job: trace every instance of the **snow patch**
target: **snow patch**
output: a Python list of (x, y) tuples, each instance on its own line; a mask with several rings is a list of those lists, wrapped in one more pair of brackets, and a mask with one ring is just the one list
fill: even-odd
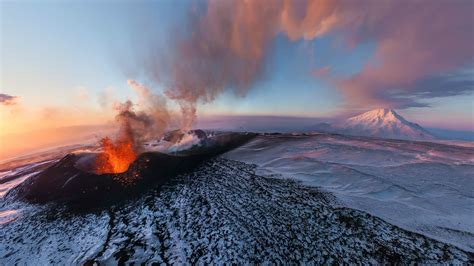
[(347, 206), (368, 212), (404, 228), (421, 233), (445, 242), (454, 244), (474, 252), (474, 184), (472, 175), (474, 171), (474, 148), (445, 145), (435, 143), (377, 139), (336, 135), (320, 134), (310, 136), (306, 135), (294, 136), (285, 135), (277, 136), (262, 136), (251, 142), (224, 155), (225, 158), (241, 161), (258, 165), (257, 174), (300, 180), (305, 184), (324, 188), (333, 193)]

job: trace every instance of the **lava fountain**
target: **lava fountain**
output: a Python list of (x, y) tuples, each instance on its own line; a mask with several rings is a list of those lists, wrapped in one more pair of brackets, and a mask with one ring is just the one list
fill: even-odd
[(103, 151), (97, 155), (96, 162), (96, 174), (115, 173), (121, 173), (127, 171), (131, 163), (136, 159), (137, 155), (134, 149), (133, 139), (118, 140), (114, 142), (108, 137), (104, 137), (100, 143), (102, 147)]
[(102, 138), (100, 142), (101, 152), (96, 157), (94, 171), (97, 174), (105, 174), (122, 173), (127, 171), (129, 167), (136, 159), (139, 154), (140, 146), (141, 142), (140, 133), (137, 127), (141, 126), (145, 128), (152, 123), (147, 115), (143, 113), (137, 113), (133, 111), (133, 105), (129, 100), (119, 106), (118, 109), (119, 113), (116, 118), (120, 123), (120, 127), (117, 138), (113, 140), (109, 137)]

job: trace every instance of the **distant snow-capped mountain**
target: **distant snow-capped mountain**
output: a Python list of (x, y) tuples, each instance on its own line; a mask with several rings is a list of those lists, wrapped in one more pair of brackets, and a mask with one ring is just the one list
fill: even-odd
[(331, 125), (329, 130), (327, 128), (323, 131), (330, 131), (349, 135), (370, 136), (374, 137), (398, 139), (419, 140), (430, 140), (435, 138), (432, 134), (417, 124), (408, 121), (391, 109), (383, 108), (378, 108), (350, 118), (342, 122)]

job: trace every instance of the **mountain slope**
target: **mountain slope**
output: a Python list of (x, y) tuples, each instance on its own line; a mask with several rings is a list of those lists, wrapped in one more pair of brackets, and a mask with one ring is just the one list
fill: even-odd
[(432, 134), (417, 124), (408, 121), (391, 109), (382, 108), (378, 109), (375, 109), (350, 118), (341, 123), (334, 125), (333, 128), (338, 132), (351, 135), (370, 136), (374, 137), (398, 139), (421, 140), (430, 140), (435, 138)]
[(31, 264), (153, 264), (265, 264), (340, 264), (344, 263), (365, 264), (407, 264), (414, 262), (429, 264), (469, 264), (470, 253), (448, 244), (400, 228), (370, 214), (340, 205), (331, 193), (287, 179), (270, 178), (258, 175), (256, 166), (219, 157), (203, 164), (192, 172), (177, 177), (161, 188), (154, 187), (136, 199), (105, 209), (97, 209), (92, 212), (75, 214), (59, 208), (40, 208), (23, 203), (5, 204), (0, 200), (0, 214), (12, 216), (0, 228), (0, 265)]

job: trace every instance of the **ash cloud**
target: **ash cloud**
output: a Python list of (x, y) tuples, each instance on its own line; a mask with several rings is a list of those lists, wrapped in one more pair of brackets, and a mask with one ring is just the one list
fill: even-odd
[(132, 140), (137, 151), (142, 147), (143, 142), (152, 139), (160, 139), (163, 135), (170, 125), (171, 117), (168, 111), (166, 100), (164, 96), (151, 92), (151, 90), (145, 86), (133, 80), (128, 80), (129, 85), (137, 94), (139, 98), (137, 103), (133, 103), (130, 99), (122, 103), (116, 102), (114, 103), (114, 107), (117, 113), (116, 119), (120, 126), (120, 129), (116, 140)]
[(181, 30), (182, 34), (176, 34), (171, 51), (163, 58), (155, 51), (149, 51), (149, 60), (160, 64), (147, 64), (149, 78), (166, 86), (165, 95), (179, 103), (183, 114), (182, 128), (189, 129), (194, 121), (198, 102), (210, 102), (224, 90), (232, 90), (238, 95), (244, 95), (255, 82), (263, 78), (266, 60), (271, 54), (272, 45), (277, 35), (282, 34), (291, 40), (312, 40), (330, 34), (337, 34), (352, 46), (364, 41), (375, 41), (376, 47), (374, 55), (358, 74), (351, 77), (333, 81), (348, 103), (354, 106), (383, 106), (400, 108), (426, 105), (420, 99), (461, 94), (467, 90), (462, 86), (454, 86), (449, 93), (441, 92), (443, 88), (427, 87), (421, 80), (461, 68), (474, 61), (473, 1), (466, 0), (444, 1), (429, 1), (368, 0), (363, 2), (347, 0), (302, 0), (242, 1), (238, 0), (218, 1), (209, 0), (205, 5), (193, 9), (187, 28)]
[(16, 105), (18, 102), (19, 98), (18, 96), (14, 96), (2, 93), (0, 93), (0, 104), (5, 106), (9, 106)]
[[(397, 1), (391, 1), (383, 2), (382, 7), (365, 15), (368, 21), (358, 27), (363, 30), (361, 34), (355, 34), (359, 38), (373, 38), (377, 44), (377, 48), (371, 62), (366, 65), (361, 72), (348, 79), (339, 81), (339, 87), (350, 103), (362, 105), (384, 105), (399, 108), (423, 105), (420, 100), (435, 97), (442, 97), (463, 94), (466, 90), (465, 86), (448, 82), (442, 82), (435, 86), (427, 83), (428, 79), (440, 81), (447, 81), (441, 74), (465, 67), (474, 61), (474, 49), (472, 45), (474, 41), (473, 16), (474, 1), (457, 1), (405, 1), (401, 4)], [(410, 100), (400, 101), (401, 96)], [(456, 85), (452, 87), (443, 87), (447, 85)]]
[(196, 114), (196, 106), (199, 101), (206, 103), (214, 100), (219, 93), (226, 89), (232, 90), (239, 95), (244, 95), (253, 83), (262, 77), (264, 61), (272, 41), (278, 32), (278, 20), (282, 3), (278, 2), (254, 1), (209, 1), (203, 14), (198, 12), (193, 14), (189, 29), (185, 30), (187, 35), (177, 37), (175, 47), (166, 61), (165, 75), (159, 75), (165, 78), (164, 82), (168, 88), (165, 93), (169, 98), (177, 101), (181, 107), (183, 118), (182, 129), (189, 130), (194, 122)]
[[(171, 125), (171, 116), (168, 111), (166, 98), (162, 95), (153, 92), (146, 86), (134, 80), (128, 80), (127, 82), (131, 89), (135, 91), (138, 97), (138, 101), (134, 102), (127, 100), (123, 102), (115, 101), (111, 103), (113, 97), (112, 93), (106, 101), (102, 101), (103, 107), (107, 108), (108, 105), (112, 105), (116, 113), (115, 117), (118, 127), (118, 133), (111, 139), (107, 138), (106, 142), (111, 143), (112, 146), (117, 146), (124, 143), (128, 143), (132, 144), (134, 153), (138, 153), (142, 151), (144, 142), (153, 139), (160, 139)], [(98, 101), (101, 102), (101, 96)]]
[(466, 95), (474, 93), (474, 73), (455, 73), (453, 74), (448, 74), (432, 76), (422, 79), (414, 83), (412, 88), (413, 92), (417, 97), (422, 98), (428, 98), (445, 97), (462, 95)]
[(139, 112), (135, 111), (134, 106), (132, 102), (128, 100), (124, 103), (116, 104), (116, 108), (118, 112), (116, 116), (116, 120), (120, 123), (120, 129), (116, 141), (120, 142), (124, 142), (129, 141), (133, 144), (135, 150), (137, 151), (141, 150), (142, 146), (141, 144), (144, 140), (146, 132), (149, 132), (149, 128), (151, 127), (153, 122), (149, 115), (143, 112)]
[(434, 98), (449, 97), (453, 96), (468, 95), (474, 93), (474, 77), (471, 72), (459, 71), (458, 72), (421, 77), (417, 80), (403, 87), (396, 84), (389, 84), (382, 90), (374, 90), (370, 92), (370, 97), (363, 95), (360, 96), (366, 96), (366, 102), (377, 104), (382, 103), (383, 106), (388, 106), (395, 107), (399, 109), (417, 107), (430, 107), (431, 105), (423, 101)]
[(327, 66), (320, 68), (313, 71), (312, 74), (315, 77), (324, 79), (325, 78), (329, 75), (330, 75), (331, 71), (331, 67)]
[[(140, 134), (148, 139), (154, 138), (155, 139), (159, 139), (171, 125), (171, 116), (168, 110), (166, 98), (160, 94), (154, 93), (147, 87), (133, 80), (128, 80), (129, 86), (136, 92), (139, 97), (137, 105), (141, 112), (137, 113), (133, 113), (140, 119), (134, 119), (141, 121), (147, 128)], [(130, 106), (131, 102), (129, 101), (126, 109), (124, 110), (130, 111), (132, 106)]]

